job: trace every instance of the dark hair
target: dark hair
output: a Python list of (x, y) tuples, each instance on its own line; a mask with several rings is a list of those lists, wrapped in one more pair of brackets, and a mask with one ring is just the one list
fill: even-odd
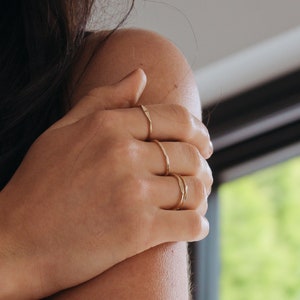
[[(37, 137), (64, 114), (68, 108), (67, 85), (72, 64), (80, 52), (86, 32), (86, 27), (95, 0), (29, 0), (23, 1), (11, 0), (4, 3), (0, 11), (0, 37), (2, 41), (0, 47), (0, 175), (0, 191), (11, 177), (21, 162), (28, 149)], [(129, 12), (133, 5), (133, 0)]]

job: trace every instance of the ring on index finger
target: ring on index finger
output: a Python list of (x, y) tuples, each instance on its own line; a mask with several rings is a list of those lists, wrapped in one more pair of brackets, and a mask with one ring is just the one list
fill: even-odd
[(151, 139), (152, 131), (152, 120), (148, 109), (144, 105), (140, 105), (140, 107), (142, 111), (147, 119), (149, 124), (148, 131), (148, 135), (147, 140), (150, 140)]

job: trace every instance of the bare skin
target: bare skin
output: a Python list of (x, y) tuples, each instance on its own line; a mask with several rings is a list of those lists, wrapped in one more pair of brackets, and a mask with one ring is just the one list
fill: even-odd
[[(1, 299), (30, 299), (40, 298), (87, 281), (102, 273), (103, 275), (73, 290), (79, 299), (111, 298), (132, 299), (133, 287), (140, 286), (133, 293), (142, 296), (145, 291), (150, 299), (171, 299), (175, 295), (188, 295), (187, 289), (174, 291), (175, 271), (164, 278), (157, 274), (165, 275), (177, 265), (185, 271), (180, 283), (187, 283), (185, 244), (167, 245), (155, 248), (132, 259), (132, 264), (125, 259), (164, 242), (201, 239), (208, 234), (208, 225), (204, 216), (207, 206), (206, 199), (212, 183), (210, 171), (204, 159), (210, 156), (212, 150), (207, 132), (202, 123), (181, 106), (168, 104), (180, 102), (185, 95), (186, 103), (197, 102), (186, 84), (166, 102), (161, 99), (154, 99), (155, 92), (151, 95), (152, 88), (146, 89), (142, 95), (146, 81), (144, 73), (140, 69), (116, 85), (94, 89), (118, 81), (133, 70), (135, 59), (128, 66), (119, 68), (120, 73), (113, 73), (102, 82), (91, 67), (77, 91), (78, 99), (74, 98), (75, 107), (63, 118), (46, 131), (33, 145), (13, 178), (0, 194), (0, 251)], [(178, 186), (174, 178), (160, 176), (163, 172), (161, 153), (152, 143), (145, 142), (147, 135), (147, 123), (140, 109), (135, 107), (138, 100), (147, 103), (154, 123), (153, 137), (164, 142), (172, 163), (172, 171), (185, 175), (190, 191), (185, 211), (171, 211), (167, 209), (179, 198)], [(176, 81), (173, 72), (164, 86), (168, 91), (166, 99), (171, 95), (168, 82), (181, 84), (182, 80)], [(148, 87), (159, 88), (148, 69)], [(119, 292), (113, 290), (112, 281), (107, 280), (111, 275), (115, 281), (121, 282)], [(177, 159), (179, 154), (190, 158), (188, 166)], [(106, 58), (99, 54), (96, 58), (97, 63)], [(147, 289), (141, 288), (145, 282), (149, 283)], [(146, 268), (149, 275), (140, 274)], [(152, 106), (153, 102), (166, 104)], [(148, 294), (157, 289), (157, 294)], [(142, 271), (132, 273), (132, 269)], [(103, 64), (105, 75), (107, 67)], [(89, 82), (89, 76), (95, 80)], [(122, 261), (118, 266), (111, 267)], [(199, 110), (199, 104), (194, 107)], [(196, 91), (190, 84), (191, 90)]]
[[(192, 72), (185, 59), (175, 46), (168, 41), (153, 33), (135, 30), (129, 31), (121, 31), (117, 34), (101, 49), (97, 53), (83, 80), (75, 92), (74, 101), (78, 101), (89, 89), (99, 85), (106, 85), (119, 80), (125, 74), (138, 67), (142, 67), (147, 74), (148, 82), (144, 92), (138, 102), (142, 104), (173, 103), (183, 105), (201, 120), (201, 113), (200, 102), (196, 85), (193, 78)], [(152, 299), (180, 300), (189, 299), (189, 281), (186, 243), (168, 243), (151, 249), (124, 261), (89, 282), (56, 295), (53, 299)], [(191, 163), (198, 168), (201, 164), (202, 158), (197, 162), (193, 159), (191, 153), (181, 152), (177, 145), (174, 149), (169, 148), (169, 144), (164, 143), (167, 153), (174, 153), (171, 160), (171, 166), (174, 170), (177, 161), (187, 158), (183, 165)], [(86, 57), (97, 41), (97, 35), (93, 35), (90, 40), (85, 53)], [(202, 198), (201, 186), (197, 186), (198, 199)], [(198, 172), (199, 179), (203, 179), (200, 168), (194, 174)], [(147, 160), (152, 153), (148, 153), (143, 156)], [(204, 201), (202, 205), (206, 206), (208, 202)], [(153, 146), (152, 152), (155, 153), (155, 146)], [(161, 158), (160, 165), (164, 163)]]

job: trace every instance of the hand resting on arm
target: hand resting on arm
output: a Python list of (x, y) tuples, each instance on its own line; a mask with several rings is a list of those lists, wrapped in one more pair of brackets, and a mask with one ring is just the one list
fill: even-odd
[[(175, 204), (178, 196), (172, 192), (176, 187), (176, 181), (158, 176), (162, 171), (159, 163), (149, 161), (145, 169), (140, 167), (146, 153), (152, 152), (150, 144), (145, 141), (147, 134), (147, 123), (139, 107), (124, 108), (130, 106), (135, 106), (145, 86), (145, 76), (142, 71), (138, 70), (116, 85), (103, 87), (93, 90), (85, 97), (63, 118), (52, 126), (36, 140), (12, 179), (0, 193), (0, 262), (1, 268), (0, 299), (22, 299), (41, 298), (61, 290), (87, 281), (121, 261), (159, 244), (170, 241), (195, 240), (202, 238), (207, 234), (208, 229), (206, 221), (203, 217), (204, 211), (195, 210), (201, 203), (195, 203), (183, 211), (167, 210), (172, 206), (171, 197), (157, 197), (156, 191), (163, 188), (173, 196)], [(208, 141), (208, 136), (201, 123), (180, 106), (168, 105), (157, 105), (149, 108), (155, 126), (152, 137), (162, 140), (180, 140), (194, 145), (207, 158), (211, 151)], [(153, 173), (152, 184), (146, 185), (142, 181)], [(181, 126), (177, 123), (179, 115), (182, 119)], [(211, 180), (207, 174), (207, 187)], [(189, 133), (188, 138), (185, 133), (187, 129)], [(192, 119), (194, 126), (190, 127)], [(116, 106), (120, 108), (112, 110)]]
[[(118, 30), (97, 52), (89, 66), (85, 75), (77, 86), (74, 95), (74, 102), (78, 102), (91, 88), (116, 82), (126, 74), (137, 68), (142, 67), (147, 75), (147, 85), (137, 104), (145, 104), (150, 110), (154, 108), (153, 104), (178, 104), (183, 106), (201, 121), (201, 111), (199, 95), (191, 70), (184, 57), (173, 44), (156, 34), (142, 30)], [(190, 297), (188, 257), (186, 243), (165, 243), (126, 260), (120, 263), (89, 282), (63, 292), (53, 297), (53, 299), (107, 299), (180, 300), (186, 300)], [(206, 200), (209, 193), (212, 180), (210, 171), (204, 159), (208, 156), (199, 149), (192, 147), (197, 140), (207, 149), (211, 150), (209, 139), (204, 140), (195, 135), (188, 138), (189, 142), (181, 144), (179, 140), (175, 140), (173, 144), (168, 141), (161, 141), (170, 157), (171, 171), (180, 173), (185, 172), (191, 178), (188, 182), (189, 188), (189, 203), (198, 203), (201, 213), (205, 211), (207, 204)], [(159, 164), (160, 168), (164, 168), (164, 158), (157, 145), (152, 145), (149, 152), (143, 152), (140, 169), (145, 168), (144, 164), (155, 155), (156, 159), (152, 161)], [(180, 112), (175, 109), (174, 116), (177, 128), (185, 128), (186, 123), (192, 128), (199, 128), (207, 135), (203, 124), (198, 127), (199, 121), (193, 122), (194, 118), (189, 113), (187, 121), (183, 121)], [(99, 35), (93, 33), (87, 43), (86, 51), (82, 58), (87, 59), (97, 43)], [(167, 196), (174, 202), (179, 196), (179, 190), (174, 178), (172, 193)], [(169, 189), (165, 190), (162, 185), (159, 196), (169, 193)], [(191, 231), (197, 231), (200, 225), (196, 220)], [(143, 180), (146, 186), (151, 184), (150, 177)], [(73, 74), (80, 74), (80, 67)], [(189, 130), (185, 130), (186, 138), (189, 134)], [(154, 121), (154, 131), (157, 126)], [(171, 230), (177, 231), (170, 225)], [(185, 168), (190, 165), (189, 171)]]

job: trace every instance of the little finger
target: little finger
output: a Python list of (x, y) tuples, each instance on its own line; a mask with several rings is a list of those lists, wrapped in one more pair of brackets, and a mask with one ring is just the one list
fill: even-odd
[(197, 211), (183, 210), (185, 211), (161, 211), (157, 214), (155, 222), (154, 233), (157, 237), (159, 243), (168, 241), (169, 242), (186, 241), (190, 242), (204, 239), (209, 233), (209, 224), (206, 218), (204, 217)]

